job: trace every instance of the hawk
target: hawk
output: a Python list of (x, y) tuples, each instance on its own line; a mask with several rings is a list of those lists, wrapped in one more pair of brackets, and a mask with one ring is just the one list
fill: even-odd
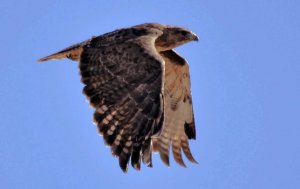
[(169, 151), (172, 150), (175, 161), (185, 167), (181, 154), (182, 150), (190, 162), (197, 163), (190, 151), (188, 139), (196, 139), (196, 134), (192, 104), (189, 69), (188, 62), (172, 49), (191, 41), (198, 41), (198, 37), (188, 29), (155, 23), (147, 23), (127, 28), (120, 29), (90, 39), (67, 48), (38, 60), (39, 62), (55, 59), (68, 58), (75, 61), (79, 61), (81, 80), (84, 85), (83, 92), (86, 96), (91, 106), (95, 109), (94, 116), (94, 121), (106, 144), (111, 147), (112, 154), (118, 157), (119, 165), (123, 171), (127, 172), (129, 161), (135, 170), (140, 170), (141, 161), (147, 166), (152, 167), (152, 152), (159, 152), (162, 161), (169, 166)]

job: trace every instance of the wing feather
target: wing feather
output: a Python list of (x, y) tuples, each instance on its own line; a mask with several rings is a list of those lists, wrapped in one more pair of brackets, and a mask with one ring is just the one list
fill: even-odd
[(167, 51), (159, 52), (165, 61), (165, 68), (164, 97), (165, 119), (164, 126), (162, 130), (159, 135), (153, 136), (153, 142), (154, 150), (159, 151), (161, 158), (165, 164), (169, 165), (169, 149), (172, 145), (172, 151), (175, 161), (181, 165), (185, 167), (185, 165), (182, 158), (181, 151), (184, 152), (188, 160), (196, 163), (196, 161), (191, 154), (188, 142), (188, 139), (195, 139), (196, 135), (195, 128), (193, 111), (191, 97), (189, 72), (188, 63), (173, 50), (169, 50)]
[(83, 47), (80, 64), (80, 71), (82, 76), (82, 80), (85, 85), (83, 92), (89, 100), (91, 105), (95, 108), (94, 119), (99, 131), (103, 136), (105, 143), (111, 146), (112, 154), (119, 158), (119, 164), (123, 171), (127, 171), (128, 163), (131, 157), (131, 163), (134, 168), (140, 169), (140, 162), (142, 157), (145, 164), (152, 165), (151, 158), (151, 142), (150, 138), (154, 133), (154, 131), (160, 130), (161, 122), (163, 118), (163, 87), (164, 61), (156, 51), (154, 45), (154, 41), (161, 33), (154, 31), (141, 31), (139, 37), (118, 43), (108, 38), (99, 37), (93, 38), (89, 44)]

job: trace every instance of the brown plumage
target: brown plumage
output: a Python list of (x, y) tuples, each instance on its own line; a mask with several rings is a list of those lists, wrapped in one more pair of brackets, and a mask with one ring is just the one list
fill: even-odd
[(195, 34), (185, 28), (149, 23), (114, 31), (77, 44), (39, 60), (44, 61), (55, 59), (68, 58), (80, 62), (80, 72), (84, 86), (83, 92), (87, 97), (91, 105), (95, 108), (94, 119), (99, 131), (103, 136), (105, 143), (111, 147), (112, 154), (118, 157), (121, 169), (126, 172), (128, 168), (129, 160), (134, 168), (139, 170), (141, 161), (148, 166), (152, 167), (152, 160), (151, 155), (153, 151), (158, 151), (164, 163), (169, 165), (169, 151), (171, 146), (175, 161), (185, 167), (181, 154), (181, 150), (191, 162), (196, 162), (190, 151), (188, 140), (195, 139), (196, 135), (190, 88), (189, 64), (172, 49), (187, 42), (199, 40)]

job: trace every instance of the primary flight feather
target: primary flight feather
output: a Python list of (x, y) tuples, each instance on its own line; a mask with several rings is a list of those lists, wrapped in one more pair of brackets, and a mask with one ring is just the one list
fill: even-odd
[(44, 57), (38, 61), (45, 61), (55, 59), (68, 58), (75, 61), (79, 61), (81, 80), (85, 86), (83, 90), (91, 105), (95, 109), (94, 116), (94, 121), (103, 137), (106, 144), (111, 147), (112, 154), (118, 157), (121, 169), (126, 172), (128, 168), (129, 160), (134, 168), (139, 170), (141, 161), (152, 168), (152, 151), (158, 151), (163, 162), (169, 166), (169, 152), (171, 146), (175, 161), (185, 167), (181, 154), (182, 150), (189, 161), (197, 163), (190, 152), (188, 140), (196, 138), (196, 134), (192, 104), (188, 62), (172, 49), (189, 41), (198, 41), (198, 37), (192, 32), (185, 28), (153, 23), (147, 23), (127, 28), (121, 29), (95, 37), (81, 43), (76, 44), (54, 54)]

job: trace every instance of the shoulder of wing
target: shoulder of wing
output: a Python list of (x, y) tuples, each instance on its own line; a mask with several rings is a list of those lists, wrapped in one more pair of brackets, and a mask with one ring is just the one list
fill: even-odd
[(126, 28), (117, 30), (95, 37), (92, 38), (90, 44), (89, 42), (88, 46), (93, 47), (103, 47), (113, 45), (121, 44), (125, 42), (137, 39), (144, 36), (150, 36), (154, 39), (160, 36), (163, 32), (157, 29), (144, 27), (132, 27), (130, 28)]

